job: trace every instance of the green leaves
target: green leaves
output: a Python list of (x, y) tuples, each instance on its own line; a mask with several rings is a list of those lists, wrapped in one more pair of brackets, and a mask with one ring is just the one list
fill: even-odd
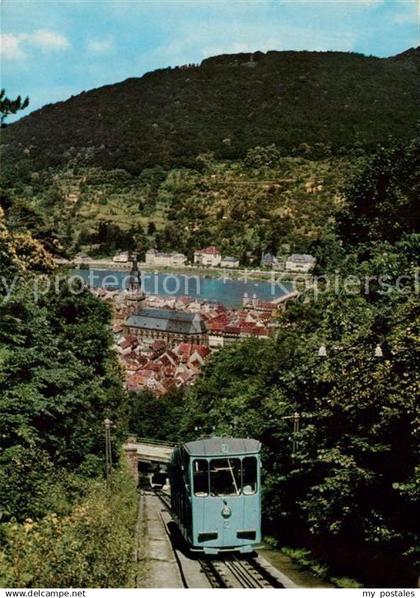
[[(393, 555), (405, 568), (414, 567), (418, 536), (412, 525), (420, 500), (418, 492), (418, 473), (420, 421), (418, 417), (419, 319), (418, 300), (414, 292), (347, 296), (330, 291), (322, 294), (317, 301), (292, 306), (284, 317), (276, 340), (245, 342), (215, 354), (188, 396), (183, 426), (185, 440), (215, 429), (216, 434), (248, 435), (258, 437), (263, 443), (264, 491), (264, 514), (267, 528), (277, 530), (281, 540), (293, 539), (298, 532), (311, 541), (320, 541), (330, 547), (347, 545), (361, 547), (373, 556), (379, 547)], [(382, 268), (392, 273), (413, 273), (412, 250), (416, 243), (411, 235), (384, 251), (371, 246), (371, 259), (363, 261), (363, 271), (373, 276)], [(323, 360), (316, 355), (321, 342), (328, 346), (328, 356)], [(373, 351), (379, 339), (385, 356), (375, 357)], [(292, 416), (299, 412), (299, 431), (294, 433)]]
[(405, 233), (418, 232), (420, 212), (418, 199), (420, 192), (419, 182), (420, 178), (420, 139), (418, 135), (410, 144), (402, 145), (380, 149), (367, 165), (362, 175), (356, 178), (351, 186), (347, 190), (347, 203), (344, 210), (338, 217), (338, 227), (339, 233), (344, 242), (354, 245), (386, 240), (394, 242), (400, 239)]
[[(20, 520), (26, 516), (43, 516), (50, 508), (48, 491), (38, 501), (34, 501), (34, 489), (43, 488), (45, 484), (53, 483), (54, 473), (52, 466), (73, 471), (86, 462), (89, 456), (102, 455), (103, 447), (102, 420), (110, 414), (115, 422), (122, 413), (124, 394), (115, 355), (111, 348), (108, 309), (86, 290), (77, 295), (72, 295), (64, 280), (56, 293), (54, 289), (35, 303), (30, 286), (24, 282), (18, 287), (10, 300), (1, 304), (0, 337), (1, 346), (0, 373), (0, 453), (1, 471), (7, 478), (6, 491), (1, 494), (0, 504), (4, 511)], [(19, 446), (23, 455), (21, 462), (31, 464), (30, 476), (9, 475), (13, 471), (12, 451)], [(43, 455), (43, 459), (31, 459), (38, 453)], [(50, 463), (46, 470), (42, 462)]]
[(23, 101), (21, 96), (17, 96), (14, 100), (8, 98), (6, 95), (5, 89), (0, 90), (0, 113), (1, 125), (3, 125), (4, 121), (10, 114), (14, 114), (19, 111), (25, 109), (29, 104), (29, 99), (27, 96)]
[[(133, 480), (127, 470), (119, 469), (114, 474), (112, 496), (104, 483), (93, 481), (86, 482), (85, 497), (72, 497), (74, 504), (62, 504), (63, 490), (60, 484), (67, 490), (75, 483), (68, 474), (58, 480), (53, 471), (38, 469), (38, 480), (34, 479), (28, 462), (25, 472), (31, 481), (22, 478), (21, 492), (31, 492), (35, 506), (42, 492), (49, 496), (49, 514), (35, 521), (27, 516), (22, 524), (12, 522), (0, 524), (0, 584), (5, 587), (128, 587), (133, 573), (133, 555), (135, 526), (138, 499)], [(26, 454), (21, 456), (26, 463), (30, 456)], [(4, 494), (0, 482), (0, 497)], [(11, 488), (10, 482), (6, 487)]]

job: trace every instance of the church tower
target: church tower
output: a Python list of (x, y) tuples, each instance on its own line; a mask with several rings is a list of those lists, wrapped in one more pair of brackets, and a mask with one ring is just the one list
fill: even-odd
[(141, 274), (138, 267), (137, 254), (134, 253), (130, 255), (132, 266), (128, 279), (126, 301), (128, 315), (136, 315), (144, 306), (146, 296), (142, 288)]

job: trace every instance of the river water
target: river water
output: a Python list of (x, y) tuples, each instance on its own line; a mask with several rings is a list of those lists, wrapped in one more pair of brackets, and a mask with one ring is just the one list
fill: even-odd
[[(292, 283), (284, 282), (247, 280), (246, 275), (241, 279), (231, 279), (226, 276), (217, 278), (175, 273), (142, 272), (142, 279), (143, 288), (146, 294), (169, 296), (189, 296), (205, 301), (214, 301), (232, 307), (239, 307), (246, 292), (250, 298), (254, 296), (262, 300), (272, 300), (285, 294), (292, 290)], [(125, 271), (76, 269), (71, 271), (72, 276), (80, 276), (93, 287), (126, 289), (129, 273)]]

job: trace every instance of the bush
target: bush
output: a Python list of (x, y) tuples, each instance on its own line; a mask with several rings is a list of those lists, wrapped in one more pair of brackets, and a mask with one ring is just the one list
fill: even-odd
[(111, 489), (108, 489), (103, 481), (92, 482), (90, 491), (80, 503), (76, 504), (69, 514), (61, 517), (53, 513), (37, 521), (28, 518), (23, 524), (11, 522), (0, 526), (0, 586), (5, 587), (125, 587), (129, 584), (133, 569), (134, 534), (137, 508), (137, 495), (134, 483), (126, 469), (123, 468), (116, 472)]
[(340, 588), (353, 588), (351, 589), (358, 588), (362, 588), (363, 586), (353, 579), (346, 577), (332, 577), (331, 576), (330, 581)]
[(280, 550), (287, 556), (297, 563), (302, 569), (310, 571), (313, 574), (332, 583), (339, 588), (361, 588), (363, 586), (353, 579), (348, 577), (333, 577), (330, 573), (327, 565), (316, 560), (308, 549), (284, 547)]

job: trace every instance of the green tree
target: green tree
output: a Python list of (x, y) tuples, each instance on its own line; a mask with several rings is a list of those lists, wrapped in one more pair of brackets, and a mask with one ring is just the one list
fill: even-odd
[(357, 177), (347, 189), (345, 209), (337, 216), (338, 233), (345, 243), (355, 245), (380, 240), (396, 241), (406, 233), (419, 231), (420, 221), (420, 205), (418, 199), (420, 195), (420, 137), (418, 136), (409, 144), (381, 148), (367, 164), (362, 175)]
[[(122, 408), (124, 400), (120, 374), (115, 355), (111, 348), (111, 337), (109, 328), (110, 314), (107, 306), (100, 302), (88, 291), (64, 280), (56, 290), (53, 285), (50, 291), (36, 301), (31, 283), (23, 281), (8, 299), (1, 304), (0, 337), (0, 412), (2, 467), (7, 469), (7, 461), (20, 450), (24, 456), (35, 450), (41, 451), (56, 467), (69, 470), (86, 469), (84, 464), (93, 456), (103, 456), (103, 418), (110, 417), (115, 421), (123, 420)], [(17, 475), (15, 493), (11, 490), (9, 481), (9, 499), (3, 495), (3, 508), (18, 518), (31, 511), (32, 492), (22, 493), (21, 500), (27, 503), (26, 510), (21, 506), (17, 512), (13, 509), (16, 493), (20, 493), (20, 479)], [(22, 458), (17, 459), (23, 468)]]
[(29, 98), (22, 99), (20, 95), (13, 100), (7, 97), (6, 94), (5, 89), (1, 89), (0, 94), (0, 119), (2, 127), (6, 126), (4, 121), (9, 115), (14, 114), (21, 110), (25, 109), (29, 104)]

